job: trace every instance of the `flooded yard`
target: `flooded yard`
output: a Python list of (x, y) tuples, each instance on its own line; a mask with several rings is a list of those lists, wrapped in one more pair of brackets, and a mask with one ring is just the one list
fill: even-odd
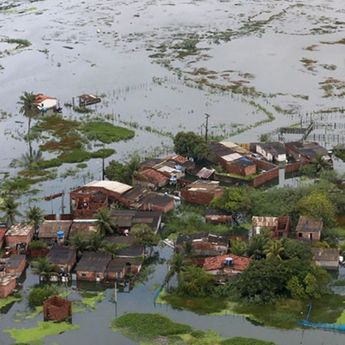
[[(182, 2), (169, 0), (86, 0), (42, 0), (1, 0), (0, 6), (0, 177), (5, 181), (16, 176), (21, 169), (10, 164), (30, 150), (26, 138), (27, 120), (20, 112), (19, 97), (26, 91), (45, 94), (58, 98), (64, 118), (83, 121), (99, 118), (135, 131), (133, 139), (106, 144), (98, 142), (84, 143), (88, 149), (110, 148), (117, 151), (105, 159), (106, 164), (112, 159), (127, 160), (134, 151), (146, 157), (172, 152), (172, 135), (182, 130), (190, 130), (204, 134), (205, 113), (210, 115), (210, 135), (216, 138), (226, 138), (240, 142), (256, 142), (262, 134), (275, 135), (278, 127), (307, 126), (314, 120), (316, 125), (309, 138), (330, 148), (337, 143), (345, 143), (344, 99), (345, 93), (345, 8), (343, 0), (187, 0)], [(200, 316), (187, 311), (175, 310), (166, 305), (153, 305), (155, 286), (161, 283), (166, 272), (166, 264), (155, 265), (155, 271), (146, 283), (136, 286), (132, 292), (119, 294), (118, 314), (134, 311), (163, 313), (175, 320), (202, 329), (214, 329), (223, 337), (243, 336), (275, 341), (279, 345), (344, 345), (345, 335), (319, 331), (285, 331), (252, 325), (241, 316)], [(102, 159), (93, 158), (80, 165), (69, 163), (50, 169), (53, 177), (32, 185), (33, 192), (22, 196), (22, 204), (37, 203), (48, 213), (60, 213), (62, 206), (60, 200), (45, 202), (42, 197), (63, 191), (68, 206), (68, 193), (72, 188), (101, 177)], [(130, 345), (132, 341), (111, 331), (110, 322), (114, 316), (113, 289), (107, 289), (105, 299), (94, 310), (73, 314), (73, 324), (80, 325), (80, 329), (47, 338), (45, 344), (103, 344), (112, 343)], [(14, 314), (26, 308), (24, 301), (15, 303), (6, 314), (0, 315), (0, 329), (33, 326), (42, 316), (16, 323)], [(91, 107), (94, 113), (86, 114), (75, 112), (70, 105), (77, 96), (85, 93), (99, 95), (103, 101)], [(24, 292), (38, 280), (29, 272), (24, 285)], [(7, 345), (13, 343), (8, 334), (0, 331), (0, 344)], [(40, 136), (31, 143), (37, 151), (46, 139)], [(166, 248), (160, 251), (164, 259), (172, 254)], [(43, 152), (45, 159), (52, 158), (51, 153)], [(344, 164), (339, 161), (340, 170), (344, 172)]]

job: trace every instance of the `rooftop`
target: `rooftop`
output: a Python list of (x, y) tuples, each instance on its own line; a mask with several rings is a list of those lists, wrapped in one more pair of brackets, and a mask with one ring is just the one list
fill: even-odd
[(105, 188), (103, 189), (105, 189), (115, 193), (122, 194), (128, 191), (133, 188), (133, 187), (123, 183), (116, 181), (110, 181), (102, 180), (100, 181), (94, 181), (87, 184), (83, 187)]
[(24, 255), (12, 255), (9, 259), (6, 264), (6, 267), (11, 269), (15, 269), (22, 264), (23, 260), (25, 263), (26, 259), (26, 256)]
[(339, 261), (339, 253), (338, 249), (334, 248), (312, 248), (313, 259), (317, 261)]
[(198, 180), (194, 182), (185, 187), (190, 191), (210, 192), (218, 191), (216, 190), (224, 189), (219, 185), (219, 181), (212, 181)]
[(76, 271), (97, 272), (103, 272), (105, 271), (108, 264), (111, 260), (112, 256), (111, 255), (107, 253), (97, 252), (84, 252), (82, 257), (78, 264), (77, 263)]
[(233, 165), (235, 165), (239, 166), (244, 167), (255, 165), (255, 163), (253, 161), (246, 157), (242, 157), (240, 158), (235, 160), (230, 163)]
[(111, 243), (115, 243), (124, 246), (124, 248), (118, 251), (117, 255), (119, 256), (126, 257), (135, 257), (142, 256), (144, 252), (144, 246), (135, 243), (135, 238), (132, 236), (110, 236), (105, 239)]
[(323, 223), (322, 219), (317, 220), (306, 216), (300, 216), (296, 229), (296, 232), (308, 232), (306, 233), (315, 232), (321, 232), (323, 227)]
[(72, 248), (63, 246), (59, 246), (55, 245), (49, 252), (47, 257), (49, 261), (53, 264), (57, 265), (62, 264), (62, 265), (68, 263), (76, 258), (76, 250)]
[(284, 144), (279, 142), (272, 142), (268, 143), (258, 143), (257, 145), (261, 146), (266, 152), (269, 152), (275, 155), (285, 154), (286, 153), (286, 149)]
[(71, 225), (72, 225), (72, 221), (68, 220), (45, 220), (41, 225), (39, 231), (39, 238), (52, 238), (56, 237), (57, 230), (58, 231), (64, 231), (65, 236), (67, 237), (69, 233)]
[(9, 229), (6, 234), (6, 236), (26, 236), (32, 232), (34, 232), (34, 225), (22, 223), (17, 223), (19, 224), (12, 225)]
[(136, 224), (146, 224), (152, 228), (152, 230), (156, 231), (160, 224), (162, 215), (161, 212), (148, 211), (128, 210), (111, 210), (111, 216), (113, 221), (116, 226), (123, 227), (130, 227)]
[(259, 216), (253, 216), (252, 219), (252, 226), (255, 227), (261, 227), (274, 228), (278, 226), (278, 217)]
[(97, 221), (96, 219), (75, 219), (77, 220), (73, 220), (70, 230), (69, 237), (72, 237), (77, 234), (88, 235), (90, 235), (98, 232)]
[(238, 271), (244, 271), (249, 265), (251, 261), (251, 259), (247, 257), (242, 257), (231, 254), (229, 255), (224, 255), (212, 257), (206, 257), (203, 263), (203, 267), (206, 271), (210, 271), (217, 270), (224, 268), (224, 263), (226, 259), (231, 258), (232, 258), (233, 262), (233, 265), (228, 267), (233, 270)]
[(209, 169), (205, 167), (204, 167), (195, 175), (198, 177), (202, 179), (206, 179), (210, 178), (215, 171), (215, 169)]
[(169, 181), (169, 177), (167, 176), (162, 172), (152, 168), (148, 168), (146, 169), (141, 171), (137, 174), (145, 178), (146, 180), (151, 181), (158, 184), (162, 183), (166, 183)]
[(242, 157), (241, 155), (235, 152), (235, 153), (228, 154), (221, 157), (224, 160), (228, 162), (231, 162), (238, 159)]
[(167, 195), (151, 192), (146, 195), (143, 200), (142, 199), (143, 204), (151, 204), (159, 206), (164, 206), (162, 207), (169, 205), (174, 199), (171, 197)]
[(8, 274), (0, 273), (0, 286), (5, 286), (12, 282), (14, 280), (16, 280), (16, 275), (14, 274)]

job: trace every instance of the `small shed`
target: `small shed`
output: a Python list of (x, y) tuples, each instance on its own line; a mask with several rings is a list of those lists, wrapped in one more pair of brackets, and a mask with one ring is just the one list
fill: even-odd
[(72, 303), (66, 299), (59, 296), (53, 296), (44, 301), (43, 306), (44, 321), (56, 321), (60, 322), (63, 321), (70, 320), (72, 316)]
[(26, 268), (27, 263), (26, 260), (26, 256), (24, 255), (12, 255), (8, 260), (6, 264), (5, 271), (7, 273), (15, 274), (18, 278), (23, 273)]
[(296, 233), (297, 239), (302, 240), (311, 241), (320, 240), (323, 227), (323, 223), (322, 219), (314, 219), (307, 216), (300, 216), (296, 229)]
[(68, 238), (69, 233), (72, 222), (71, 220), (45, 220), (41, 225), (39, 229), (39, 233), (38, 235), (39, 239), (47, 243), (48, 244), (52, 244), (57, 242), (58, 240), (58, 232), (62, 230), (63, 234), (62, 241), (60, 239), (59, 242), (62, 242), (67, 238)]
[(19, 224), (12, 225), (6, 233), (6, 245), (11, 248), (13, 249), (17, 249), (21, 248), (26, 251), (28, 245), (31, 241), (34, 235), (35, 230), (34, 225), (22, 223), (17, 223)]

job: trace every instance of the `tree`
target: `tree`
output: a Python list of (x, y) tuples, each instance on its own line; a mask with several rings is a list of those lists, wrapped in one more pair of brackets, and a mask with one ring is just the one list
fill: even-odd
[(301, 198), (297, 204), (296, 211), (303, 215), (308, 216), (315, 219), (319, 219), (321, 218), (324, 222), (326, 226), (332, 226), (335, 222), (335, 213), (336, 209), (327, 195), (323, 192), (315, 191)]
[(83, 237), (81, 234), (75, 234), (71, 239), (71, 245), (76, 249), (78, 256), (84, 251), (87, 249), (88, 243), (88, 242), (84, 235)]
[(0, 205), (0, 210), (5, 213), (4, 218), (8, 227), (9, 227), (14, 224), (16, 220), (15, 217), (21, 215), (19, 211), (18, 210), (19, 203), (16, 202), (13, 197), (10, 196), (6, 196), (8, 197), (3, 198), (2, 202)]
[(29, 223), (34, 225), (35, 229), (36, 232), (38, 228), (42, 223), (44, 219), (43, 212), (39, 207), (35, 206), (32, 207), (31, 206), (26, 214), (27, 219)]
[(20, 96), (20, 99), (18, 103), (21, 105), (20, 112), (25, 116), (28, 118), (28, 124), (27, 139), (29, 143), (29, 156), (32, 157), (31, 135), (31, 123), (32, 119), (37, 113), (37, 109), (35, 105), (36, 96), (31, 92), (27, 92), (25, 91), (23, 95)]
[(209, 155), (209, 149), (207, 144), (204, 138), (198, 135), (193, 132), (180, 132), (175, 135), (174, 140), (174, 151), (178, 154), (185, 156), (190, 157), (196, 160), (201, 160), (206, 159)]
[(183, 256), (179, 253), (175, 253), (171, 259), (169, 261), (170, 268), (168, 274), (166, 278), (167, 283), (173, 275), (175, 274), (177, 275), (178, 283), (180, 279), (180, 274), (184, 266), (184, 261)]
[(37, 275), (44, 280), (46, 280), (50, 277), (54, 270), (54, 266), (44, 257), (40, 258), (38, 258), (38, 259), (32, 262), (32, 269), (33, 273)]
[(311, 249), (310, 246), (300, 241), (294, 239), (284, 238), (282, 242), (284, 249), (284, 250), (281, 255), (284, 260), (295, 258), (297, 258), (304, 261), (309, 261), (312, 257)]
[(211, 293), (214, 287), (214, 282), (213, 278), (209, 273), (205, 272), (202, 268), (192, 265), (193, 266), (187, 266), (180, 274), (180, 281), (177, 290), (178, 294), (185, 295), (195, 297), (202, 297), (206, 296)]
[(304, 285), (302, 284), (297, 276), (293, 276), (288, 282), (287, 287), (290, 292), (292, 297), (296, 299), (305, 299), (306, 297)]
[(51, 296), (55, 295), (58, 293), (57, 288), (53, 286), (46, 285), (44, 286), (31, 288), (28, 299), (29, 305), (32, 308), (42, 306), (44, 301)]
[(251, 194), (251, 189), (247, 187), (230, 187), (226, 188), (222, 196), (215, 198), (212, 202), (212, 206), (220, 209), (224, 209), (232, 212), (245, 211), (250, 210), (251, 206), (251, 199), (250, 192)]
[(260, 234), (252, 237), (249, 242), (247, 252), (249, 256), (256, 260), (260, 260), (266, 256), (265, 251), (265, 247), (267, 243), (271, 240), (271, 232), (270, 230), (262, 229)]
[(150, 247), (155, 246), (158, 244), (159, 240), (159, 236), (156, 234), (154, 232), (147, 224), (135, 224), (131, 229), (131, 233), (135, 238), (136, 243), (143, 245), (145, 247)]
[(239, 240), (234, 240), (232, 241), (231, 242), (231, 253), (236, 254), (234, 255), (242, 256), (246, 253), (247, 249), (247, 245), (245, 241)]
[(96, 220), (97, 226), (102, 236), (115, 233), (114, 232), (114, 225), (112, 221), (109, 209), (105, 208), (101, 208), (96, 215)]
[(87, 249), (93, 251), (98, 251), (103, 245), (103, 238), (104, 238), (101, 234), (97, 233), (94, 233), (88, 238), (87, 243)]
[(281, 241), (273, 240), (271, 240), (267, 242), (264, 247), (264, 252), (267, 258), (276, 258), (280, 260), (282, 259), (282, 254), (284, 250), (284, 249), (283, 245)]
[(128, 247), (126, 244), (121, 244), (104, 241), (102, 243), (101, 251), (108, 253), (112, 255), (112, 257), (114, 257), (122, 250)]
[(118, 181), (124, 183), (128, 184), (132, 184), (132, 179), (135, 172), (135, 171), (139, 169), (140, 163), (140, 157), (137, 155), (133, 155), (128, 163), (123, 164), (114, 160), (110, 161), (109, 165), (106, 167), (105, 172), (105, 176), (110, 180)]

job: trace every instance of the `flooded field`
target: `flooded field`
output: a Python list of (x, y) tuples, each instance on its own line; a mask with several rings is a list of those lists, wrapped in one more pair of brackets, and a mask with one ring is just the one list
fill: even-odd
[[(26, 120), (19, 112), (18, 100), (24, 91), (41, 92), (58, 98), (67, 118), (83, 119), (86, 114), (79, 114), (64, 105), (71, 104), (72, 98), (86, 92), (102, 96), (102, 102), (96, 106), (90, 117), (100, 116), (117, 124), (134, 129), (137, 135), (131, 140), (108, 145), (117, 151), (105, 161), (113, 158), (126, 159), (135, 150), (147, 156), (170, 152), (172, 144), (171, 137), (180, 130), (192, 130), (203, 134), (205, 113), (210, 114), (211, 136), (245, 142), (258, 140), (261, 134), (274, 134), (277, 127), (306, 125), (316, 118), (320, 130), (311, 134), (311, 139), (319, 140), (329, 147), (344, 140), (343, 100), (345, 89), (344, 39), (345, 13), (341, 0), (325, 1), (256, 0), (252, 1), (188, 1), (181, 3), (169, 1), (48, 1), (9, 1), (2, 1), (0, 9), (0, 74), (1, 148), (0, 172), (14, 175), (19, 171), (9, 167), (12, 160), (17, 159), (28, 150), (25, 140)], [(65, 164), (55, 172), (55, 178), (35, 186), (42, 191), (36, 197), (60, 191), (63, 180), (66, 194), (72, 187), (101, 176), (101, 160), (92, 159), (85, 168), (75, 169), (73, 164)], [(58, 204), (42, 206), (57, 211)], [(33, 144), (37, 149), (41, 143), (38, 138)], [(332, 136), (322, 136), (331, 130)]]
[[(135, 136), (131, 139), (105, 145), (97, 141), (84, 144), (94, 151), (100, 147), (113, 148), (116, 152), (105, 159), (106, 163), (112, 159), (126, 160), (135, 150), (145, 157), (171, 152), (173, 135), (182, 129), (204, 133), (205, 113), (210, 115), (210, 134), (216, 138), (227, 138), (240, 142), (257, 141), (262, 134), (276, 135), (276, 128), (284, 126), (307, 126), (315, 120), (315, 128), (309, 137), (330, 148), (336, 144), (345, 142), (344, 100), (345, 90), (345, 8), (343, 0), (187, 0), (182, 2), (170, 0), (105, 0), (69, 1), (1, 0), (0, 9), (0, 177), (5, 181), (16, 176), (21, 169), (10, 163), (21, 158), (30, 148), (25, 136), (27, 131), (27, 120), (20, 112), (19, 97), (26, 91), (58, 97), (64, 118), (89, 121), (97, 117), (135, 131)], [(344, 345), (344, 335), (317, 331), (281, 331), (252, 325), (243, 318), (236, 316), (198, 316), (190, 312), (174, 310), (167, 306), (153, 306), (154, 285), (160, 283), (165, 273), (165, 265), (161, 264), (147, 283), (137, 287), (129, 294), (120, 294), (119, 313), (130, 311), (159, 311), (180, 322), (185, 322), (201, 329), (213, 328), (223, 336), (247, 336), (271, 340), (280, 345)], [(38, 203), (47, 212), (61, 212), (61, 200), (49, 202), (41, 201), (43, 196), (64, 191), (66, 206), (70, 189), (101, 176), (102, 160), (97, 158), (86, 161), (84, 165), (68, 163), (48, 169), (52, 177), (33, 185), (30, 192), (21, 201)], [(80, 330), (49, 338), (46, 344), (89, 344), (100, 343), (133, 344), (130, 340), (111, 332), (109, 325), (114, 313), (114, 305), (111, 301), (112, 290), (107, 290), (107, 296), (94, 311), (73, 315), (73, 323), (80, 325)], [(85, 92), (101, 96), (102, 102), (92, 107), (94, 113), (84, 114), (73, 111), (70, 105), (73, 98)], [(15, 327), (14, 314), (26, 307), (21, 301), (0, 317), (0, 329)], [(31, 143), (34, 150), (39, 150), (46, 138), (40, 136)], [(9, 335), (0, 331), (0, 344), (12, 344)], [(41, 317), (21, 323), (25, 328), (34, 325)], [(29, 275), (23, 288), (31, 286), (36, 278)], [(53, 158), (49, 153), (43, 152), (44, 159)], [(169, 256), (166, 248), (161, 255)]]

